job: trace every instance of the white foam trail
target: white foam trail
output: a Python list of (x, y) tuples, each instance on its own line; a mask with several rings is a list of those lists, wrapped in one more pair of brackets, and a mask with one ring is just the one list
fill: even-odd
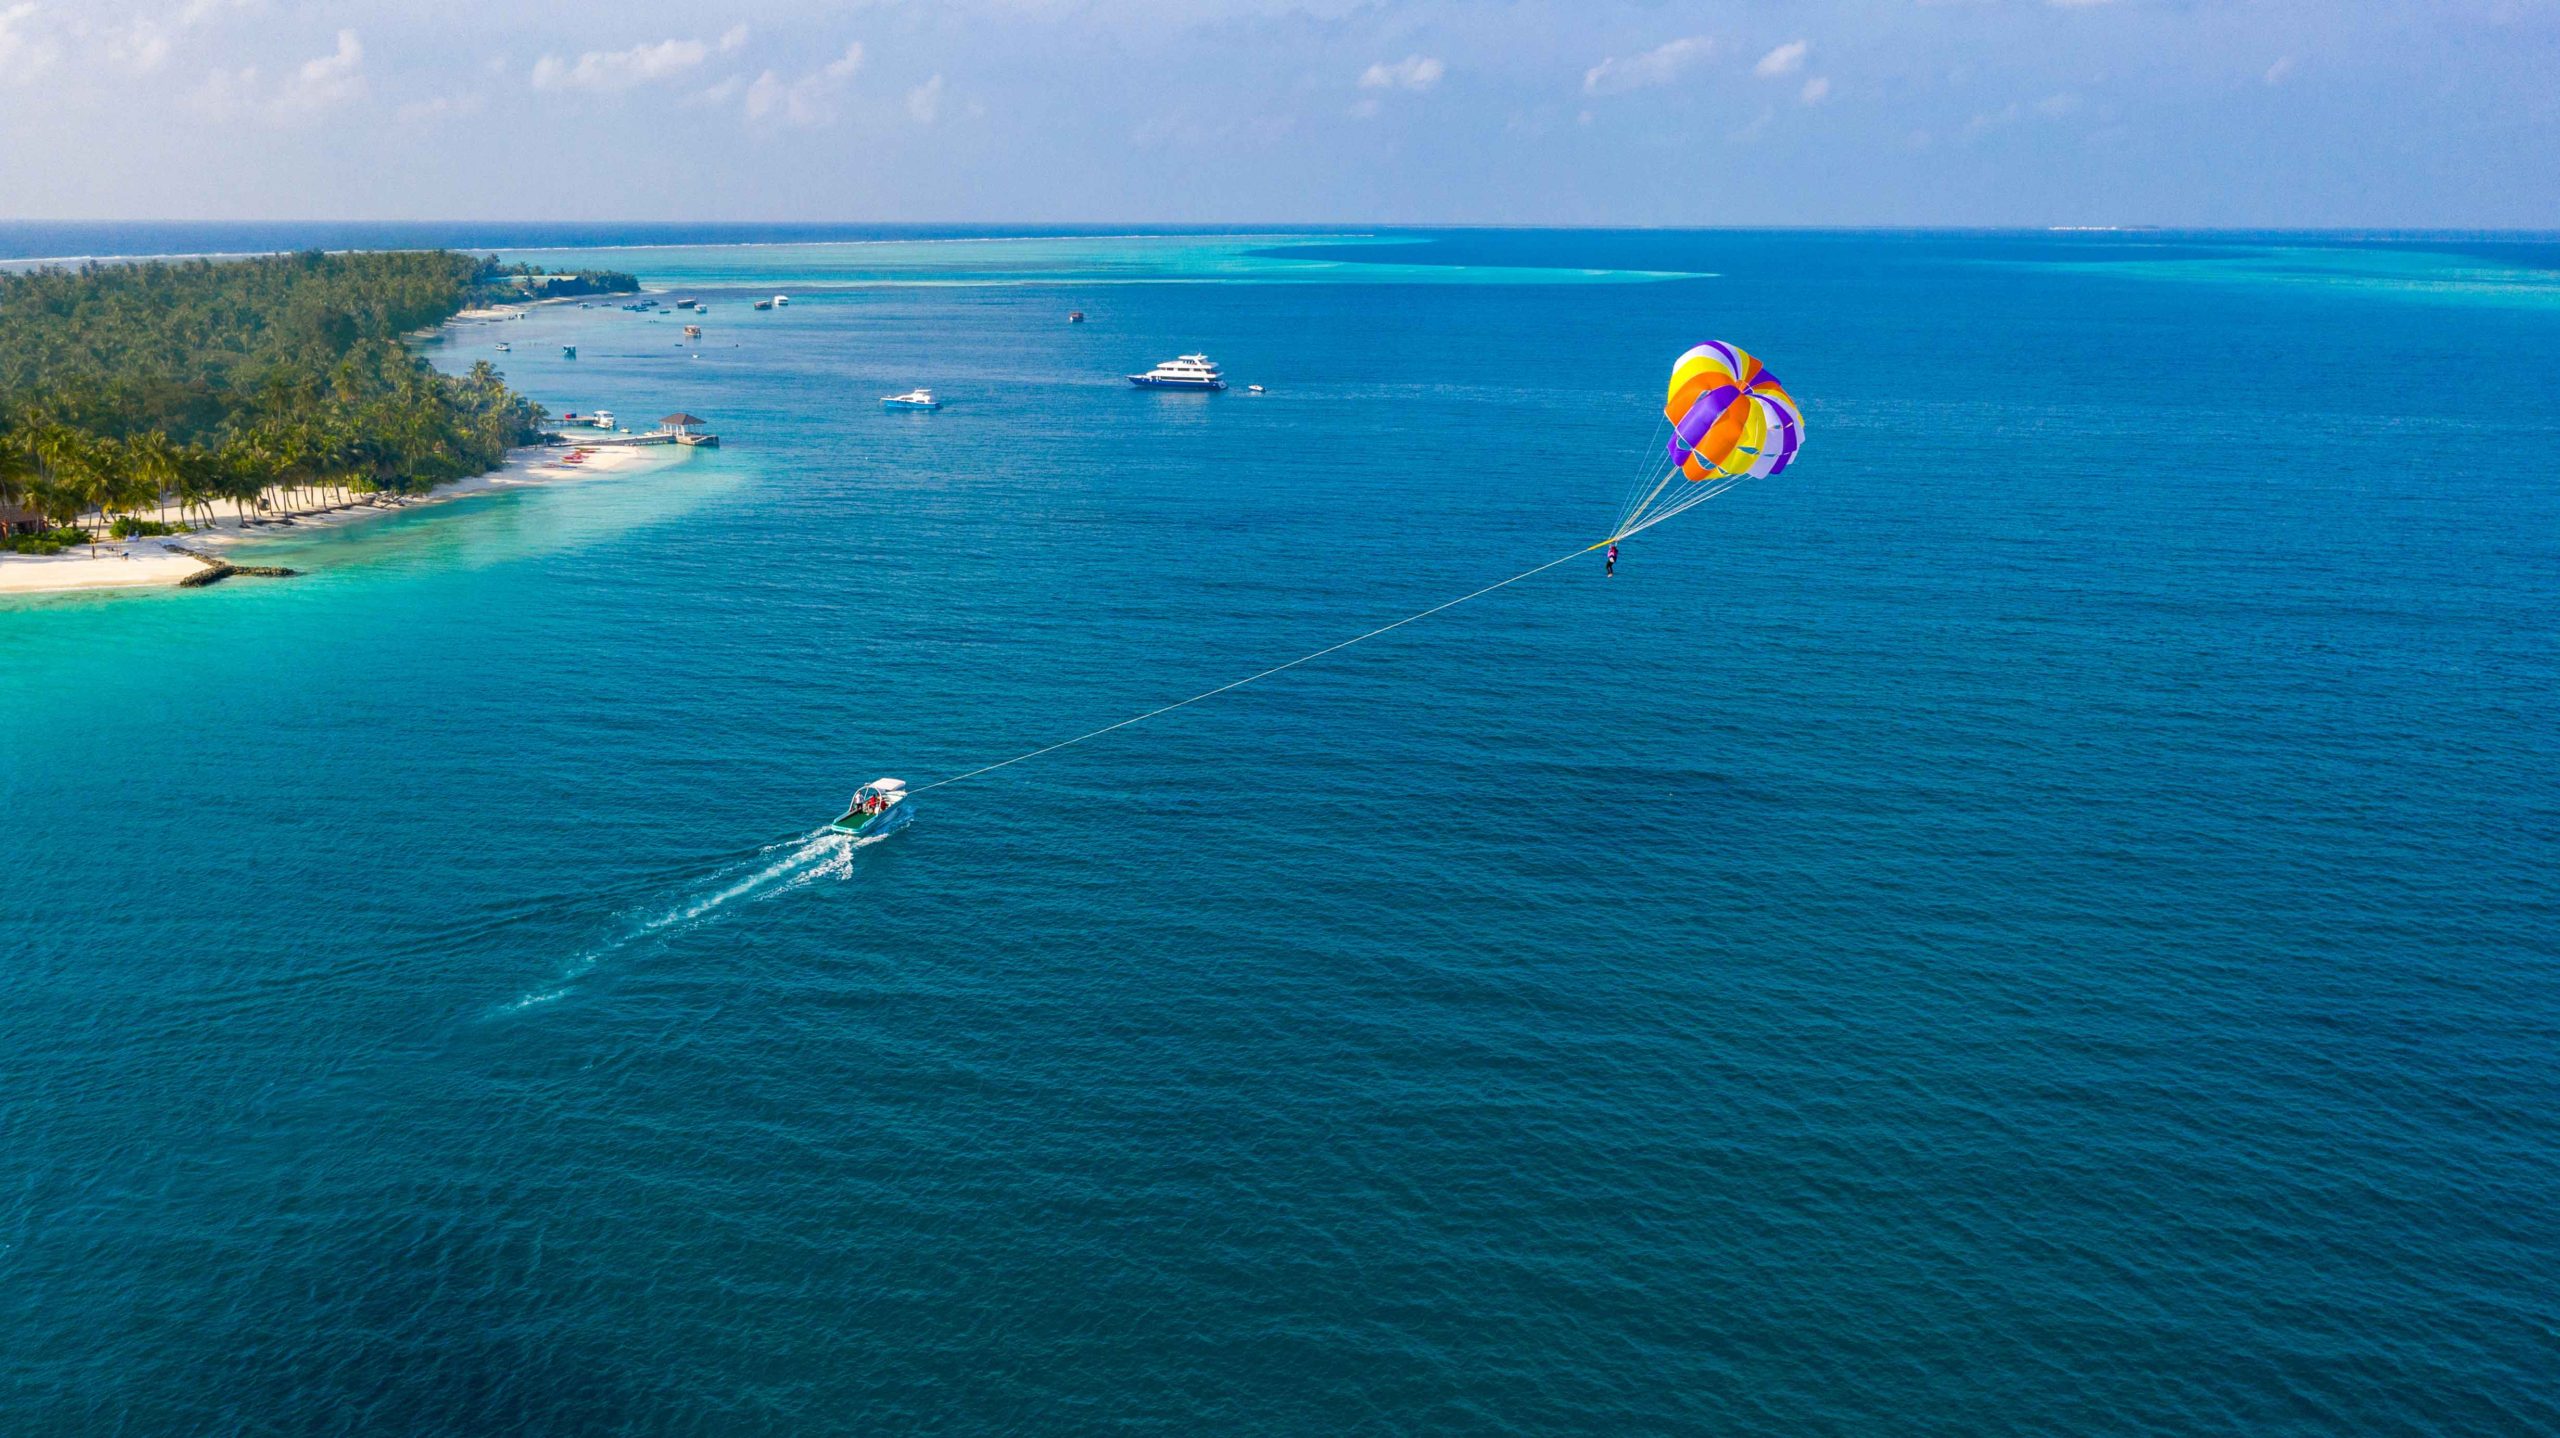
[(699, 925), (724, 907), (741, 900), (764, 898), (795, 889), (822, 877), (849, 877), (853, 850), (861, 844), (825, 829), (765, 846), (757, 855), (714, 872), (682, 900), (580, 953), (564, 969), (555, 985), (500, 1006), (499, 1013), (515, 1013), (557, 1001), (579, 980), (609, 958), (637, 944), (674, 935)]

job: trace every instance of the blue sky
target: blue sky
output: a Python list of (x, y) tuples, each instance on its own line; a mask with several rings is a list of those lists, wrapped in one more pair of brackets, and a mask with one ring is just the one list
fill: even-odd
[(1657, 0), (792, 0), (739, 4), (541, 0), (0, 0), (0, 218), (898, 220), (1610, 224), (2116, 224), (2560, 227), (2560, 0)]

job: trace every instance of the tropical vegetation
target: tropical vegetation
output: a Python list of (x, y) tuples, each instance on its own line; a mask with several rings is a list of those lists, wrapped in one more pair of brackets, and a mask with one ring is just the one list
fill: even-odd
[[(416, 492), (497, 467), (510, 447), (532, 440), (545, 416), (483, 361), (461, 375), (440, 374), (402, 345), (401, 335), (437, 325), (476, 301), (521, 295), (526, 269), (443, 251), (326, 254), (45, 268), (0, 276), (0, 520), (39, 521), (52, 535), (154, 509), (210, 522), (221, 503), (245, 517), (297, 489), (337, 495)], [(577, 283), (624, 288), (629, 276), (580, 274)]]

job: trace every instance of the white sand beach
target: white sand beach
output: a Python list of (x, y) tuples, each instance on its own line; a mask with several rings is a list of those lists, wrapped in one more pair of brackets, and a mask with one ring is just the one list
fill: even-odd
[[(365, 496), (347, 504), (319, 491), (292, 491), (279, 495), (285, 507), (244, 525), (240, 517), (224, 514), (212, 526), (174, 537), (107, 540), (52, 556), (0, 553), (0, 595), (171, 586), (206, 566), (204, 561), (179, 550), (218, 551), (243, 563), (253, 563), (258, 541), (361, 521), (401, 510), (508, 489), (579, 482), (664, 464), (687, 451), (674, 445), (580, 447), (574, 445), (519, 449), (500, 470), (444, 485), (427, 494), (403, 497)], [(141, 511), (136, 517), (174, 523), (179, 517), (173, 510)]]

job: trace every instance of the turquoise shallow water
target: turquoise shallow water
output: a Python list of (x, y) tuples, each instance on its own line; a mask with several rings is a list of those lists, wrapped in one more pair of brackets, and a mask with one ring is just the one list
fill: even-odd
[[(1054, 238), (1004, 261), (698, 248), (613, 256), (711, 302), (698, 359), (669, 321), (577, 308), (454, 334), (443, 363), (489, 355), (552, 406), (710, 416), (727, 445), (643, 476), (462, 502), (276, 546), (300, 580), (0, 606), (0, 1428), (23, 1433), (1153, 1432), (2534, 1434), (2560, 1429), (2559, 983), (2560, 327), (2537, 251), (2349, 250), (2300, 239), (1461, 233), (1398, 247)], [(1527, 567), (1596, 536), (1644, 444), (1668, 359), (1710, 335), (1760, 350), (1807, 402), (1804, 461), (1630, 544), (1616, 580), (1576, 564), (1245, 691), (929, 796), (908, 832), (850, 855), (807, 838), (868, 777), (936, 778), (1200, 690)], [(1119, 375), (1194, 348), (1268, 396), (1138, 394)], [(885, 415), (875, 397), (923, 382), (952, 402), (936, 415)]]

